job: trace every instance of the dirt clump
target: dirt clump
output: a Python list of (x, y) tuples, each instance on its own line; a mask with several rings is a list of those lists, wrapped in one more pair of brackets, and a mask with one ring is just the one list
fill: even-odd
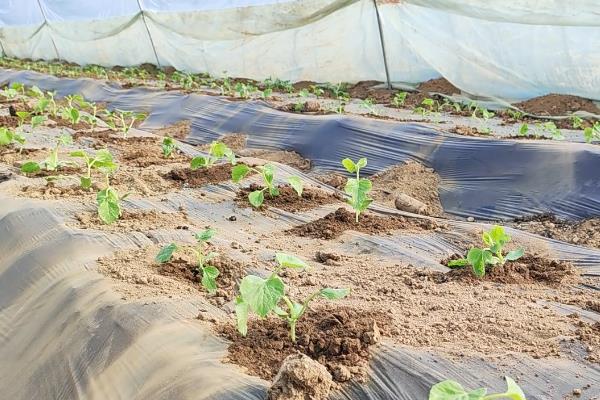
[(326, 400), (333, 382), (331, 375), (324, 366), (315, 361), (303, 354), (292, 354), (285, 358), (271, 386), (268, 391), (267, 400)]
[(364, 380), (368, 368), (369, 348), (378, 343), (382, 334), (388, 326), (386, 315), (376, 311), (369, 313), (346, 307), (322, 306), (309, 311), (297, 322), (297, 341), (295, 345), (290, 339), (286, 322), (278, 318), (256, 319), (250, 320), (246, 338), (240, 335), (233, 324), (224, 324), (216, 328), (232, 342), (229, 348), (228, 360), (245, 367), (253, 374), (270, 381), (280, 368), (284, 359), (291, 354), (302, 353), (324, 365), (332, 374), (334, 381), (341, 382), (351, 379)]
[(339, 209), (317, 220), (292, 228), (288, 232), (302, 236), (324, 239), (332, 239), (337, 237), (347, 230), (353, 230), (369, 234), (379, 234), (388, 233), (394, 230), (432, 230), (440, 227), (435, 221), (427, 219), (408, 218), (401, 216), (392, 216), (384, 217), (368, 213), (361, 214), (359, 223), (355, 223), (355, 214), (343, 208)]
[(513, 223), (515, 228), (536, 234), (545, 237), (587, 247), (600, 248), (600, 218), (591, 218), (579, 221), (575, 221), (559, 220), (556, 216), (546, 214), (528, 218), (524, 218)]
[[(323, 205), (341, 201), (338, 197), (318, 189), (304, 187), (301, 198), (292, 187), (286, 185), (284, 186), (278, 186), (279, 194), (278, 196), (271, 197), (267, 191), (265, 191), (263, 204), (261, 208), (275, 207), (290, 212), (300, 212), (319, 207)], [(248, 198), (248, 194), (254, 191), (263, 189), (258, 185), (252, 184), (251, 185), (238, 191), (236, 199), (236, 203), (243, 207), (251, 207)]]
[(372, 198), (376, 201), (389, 206), (394, 207), (399, 194), (405, 194), (427, 205), (426, 214), (438, 216), (443, 214), (443, 210), (439, 196), (440, 177), (434, 170), (414, 161), (410, 161), (406, 163), (393, 166), (371, 177), (373, 188), (370, 194)]
[(8, 116), (4, 115), (0, 117), (0, 126), (8, 128), (15, 128), (19, 125), (19, 121), (18, 117), (8, 115)]
[(71, 197), (96, 196), (96, 187), (89, 190), (84, 189), (79, 185), (59, 186), (51, 182), (43, 186), (32, 186), (26, 185), (20, 188), (22, 194), (30, 198), (53, 199), (60, 198)]
[(348, 88), (348, 92), (351, 98), (367, 99), (368, 98), (372, 99), (374, 103), (383, 104), (389, 104), (392, 100), (397, 90), (393, 89), (388, 89), (385, 87), (375, 87), (384, 84), (378, 81), (361, 81)]
[(432, 93), (437, 93), (447, 95), (451, 95), (461, 93), (461, 91), (444, 78), (436, 78), (438, 79), (433, 79), (420, 83), (417, 87), (419, 92), (411, 93), (406, 97), (405, 106), (410, 108), (421, 105), (422, 101), (427, 98), (432, 98), (442, 102), (443, 97)]
[(247, 140), (247, 136), (241, 133), (236, 133), (232, 134), (224, 135), (218, 139), (228, 147), (235, 152), (239, 151), (245, 148)]
[(592, 324), (582, 321), (578, 321), (576, 333), (577, 338), (582, 342), (587, 345), (586, 349), (588, 353), (585, 358), (587, 360), (593, 363), (600, 363), (600, 322), (596, 322)]
[(201, 168), (193, 170), (189, 167), (172, 169), (171, 171), (163, 175), (164, 178), (180, 183), (182, 187), (192, 187), (194, 188), (201, 187), (208, 184), (221, 182), (231, 180), (232, 165), (228, 163), (218, 164), (208, 168)]
[(556, 116), (567, 115), (577, 111), (586, 111), (600, 116), (600, 109), (591, 100), (572, 95), (554, 94), (550, 94), (538, 97), (514, 104), (514, 106), (528, 113), (543, 116)]
[[(455, 268), (448, 272), (443, 279), (459, 280), (463, 282), (474, 283), (488, 281), (506, 284), (541, 283), (553, 286), (573, 283), (577, 280), (578, 274), (577, 269), (571, 264), (567, 262), (549, 259), (538, 255), (525, 255), (517, 260), (508, 262), (503, 265), (498, 265), (488, 268), (484, 277), (479, 278), (474, 275), (470, 266)], [(458, 255), (455, 255), (441, 262), (446, 266), (449, 260), (462, 258)]]

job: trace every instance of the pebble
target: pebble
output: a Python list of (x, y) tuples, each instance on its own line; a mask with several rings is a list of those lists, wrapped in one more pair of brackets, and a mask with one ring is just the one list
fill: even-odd
[(468, 217), (467, 220), (469, 222), (474, 222), (475, 221), (474, 217)]
[(234, 241), (232, 241), (230, 245), (232, 247), (230, 248), (236, 249), (240, 249), (241, 247), (239, 243)]
[(582, 393), (581, 389), (580, 389), (576, 388), (578, 389), (573, 389), (573, 395), (578, 396), (580, 396)]
[(234, 215), (231, 216), (227, 218), (229, 219), (227, 220), (232, 221), (236, 221), (237, 219), (238, 218)]

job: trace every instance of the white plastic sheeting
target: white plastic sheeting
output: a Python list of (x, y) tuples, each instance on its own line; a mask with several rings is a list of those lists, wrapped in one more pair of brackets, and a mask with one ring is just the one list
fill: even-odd
[(509, 100), (519, 100), (549, 93), (570, 94), (600, 100), (600, 2), (596, 0), (569, 2), (562, 0), (517, 0), (509, 2), (498, 0), (403, 0), (313, 0), (106, 0), (101, 2), (85, 0), (1, 0), (0, 5), (0, 44), (4, 54), (11, 57), (41, 59), (59, 59), (80, 64), (119, 65), (123, 66), (151, 63), (189, 71), (261, 79), (271, 76), (295, 81), (306, 80), (335, 82), (369, 80), (385, 81), (388, 75), (392, 83), (415, 83), (442, 76), (471, 95)]

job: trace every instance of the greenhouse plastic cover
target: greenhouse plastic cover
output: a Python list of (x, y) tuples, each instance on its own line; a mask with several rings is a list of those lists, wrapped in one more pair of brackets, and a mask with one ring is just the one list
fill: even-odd
[[(135, 233), (112, 236), (71, 229), (65, 223), (65, 207), (75, 207), (69, 213), (83, 209), (86, 205), (5, 198), (0, 194), (0, 361), (0, 393), (7, 398), (18, 400), (41, 399), (264, 399), (267, 382), (245, 375), (240, 368), (222, 362), (228, 344), (193, 319), (200, 305), (212, 313), (223, 312), (207, 303), (199, 304), (190, 301), (122, 302), (104, 278), (93, 270), (94, 259), (118, 249), (149, 245), (158, 240), (176, 240), (160, 228), (150, 235)], [(411, 158), (435, 165), (442, 178), (444, 207), (452, 209), (457, 196), (470, 191), (481, 201), (469, 206), (494, 213), (491, 195), (483, 195), (490, 186), (499, 184), (499, 195), (514, 201), (513, 216), (529, 211), (533, 201), (551, 210), (577, 203), (584, 209), (590, 198), (597, 198), (598, 179), (583, 168), (562, 169), (567, 163), (557, 156), (556, 149), (551, 143), (532, 143), (456, 137), (425, 126), (337, 116), (288, 115), (259, 103), (230, 102), (222, 98), (140, 89), (127, 89), (88, 79), (59, 79), (32, 72), (0, 71), (0, 82), (17, 81), (66, 94), (81, 93), (90, 100), (108, 101), (110, 106), (144, 108), (151, 113), (143, 127), (157, 127), (181, 119), (192, 119), (193, 132), (186, 142), (205, 142), (224, 133), (247, 132), (250, 147), (294, 149), (313, 161), (319, 169), (334, 170), (342, 154), (351, 156), (372, 149), (368, 154), (371, 171)], [(351, 384), (332, 394), (332, 399), (425, 399), (431, 385), (447, 377), (458, 379), (468, 387), (487, 386), (501, 391), (503, 384), (498, 371), (510, 363), (513, 376), (524, 376), (522, 385), (530, 400), (551, 399), (570, 394), (574, 385), (590, 384), (592, 389), (600, 387), (600, 368), (570, 359), (534, 359), (513, 354), (503, 358), (502, 367), (489, 360), (474, 358), (450, 361), (441, 354), (384, 343), (373, 356), (368, 385)], [(367, 246), (381, 256), (414, 260), (421, 265), (440, 269), (439, 259), (457, 250), (456, 239), (478, 232), (482, 224), (446, 220), (451, 227), (448, 231), (380, 237), (354, 233), (336, 251), (351, 253)], [(127, 206), (137, 209), (174, 210), (183, 205), (192, 217), (199, 216), (204, 223), (215, 224), (231, 215), (236, 186), (224, 183), (205, 187), (210, 202), (201, 202), (189, 193), (173, 193), (163, 200), (127, 198)], [(510, 229), (512, 236), (546, 247), (555, 257), (573, 262), (587, 275), (600, 276), (600, 251), (546, 239)], [(304, 222), (310, 217), (273, 210), (277, 219), (257, 218), (255, 213), (237, 213), (239, 224), (251, 224), (257, 232), (268, 233)], [(562, 152), (571, 164), (597, 162), (600, 153), (591, 146), (563, 144)], [(551, 202), (557, 182), (566, 182), (571, 186), (568, 199)], [(278, 180), (295, 173), (312, 183), (315, 178), (280, 163)], [(508, 156), (507, 165), (522, 160), (514, 167), (485, 163), (495, 158), (496, 151)], [(235, 225), (220, 224), (223, 237), (237, 237)], [(581, 309), (556, 305), (563, 313), (579, 312), (583, 318), (595, 318)], [(375, 204), (373, 212), (403, 214)], [(469, 155), (453, 161), (457, 147)], [(508, 191), (513, 180), (523, 195)]]
[(413, 84), (442, 76), (469, 95), (513, 101), (554, 93), (569, 94), (600, 100), (600, 2), (593, 0), (570, 2), (561, 0), (515, 1), (443, 0), (219, 0), (210, 1), (122, 0), (93, 1), (3, 0), (0, 6), (0, 43), (3, 53), (11, 57), (38, 59), (59, 59), (81, 64), (118, 65), (124, 66), (152, 63), (188, 71), (260, 79), (271, 76), (295, 81), (306, 80), (326, 82), (373, 80), (402, 84)]

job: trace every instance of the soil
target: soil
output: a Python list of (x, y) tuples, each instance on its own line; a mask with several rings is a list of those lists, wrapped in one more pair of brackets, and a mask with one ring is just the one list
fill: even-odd
[(518, 229), (530, 232), (545, 237), (587, 247), (600, 248), (600, 218), (591, 218), (576, 222), (563, 220), (558, 219), (556, 216), (546, 214), (530, 218), (514, 221), (513, 226)]
[(176, 139), (182, 140), (188, 137), (191, 132), (191, 121), (187, 120), (183, 120), (168, 126), (163, 127), (152, 131), (153, 133), (159, 136), (168, 136), (172, 137)]
[(449, 132), (464, 136), (479, 137), (488, 137), (486, 138), (492, 137), (492, 134), (488, 133), (480, 133), (476, 127), (458, 125), (454, 127), (449, 129)]
[[(221, 255), (215, 258), (208, 263), (219, 270), (218, 283), (218, 288), (214, 297), (210, 298), (218, 305), (222, 305), (227, 301), (231, 301), (235, 299), (238, 289), (238, 284), (245, 275), (245, 269), (242, 263)], [(205, 291), (201, 285), (202, 275), (198, 272), (197, 267), (191, 257), (187, 258), (175, 258), (169, 262), (158, 265), (157, 270), (161, 275), (171, 276), (178, 280), (185, 280), (190, 282), (201, 291)], [(218, 249), (209, 249), (209, 251), (218, 251)]]
[(512, 105), (528, 113), (543, 116), (555, 116), (568, 115), (577, 111), (586, 111), (600, 116), (600, 109), (591, 100), (571, 95), (551, 94), (538, 97), (514, 104)]
[[(368, 98), (372, 99), (374, 103), (381, 104), (389, 104), (392, 100), (394, 96), (398, 91), (394, 89), (387, 89), (383, 83), (378, 81), (361, 81), (348, 88), (348, 92), (351, 98), (367, 99)], [(377, 88), (373, 87), (379, 85), (384, 85), (384, 87)]]
[(133, 211), (127, 210), (123, 210), (120, 218), (116, 221), (109, 225), (104, 224), (99, 218), (96, 212), (83, 212), (75, 215), (78, 228), (87, 229), (97, 229), (112, 232), (127, 233), (136, 231), (145, 233), (149, 231), (161, 229), (189, 229), (190, 225), (190, 221), (188, 220), (187, 213), (183, 212), (174, 213), (172, 212), (164, 212), (153, 210), (139, 210)]
[(355, 221), (355, 214), (344, 208), (339, 208), (338, 210), (319, 219), (291, 229), (287, 232), (297, 234), (295, 235), (324, 239), (333, 239), (341, 235), (346, 231), (351, 230), (369, 234), (382, 234), (389, 233), (394, 230), (411, 230), (416, 231), (440, 229), (440, 227), (436, 221), (428, 219), (407, 218), (400, 216), (394, 216), (384, 217), (369, 213), (364, 213), (360, 215), (358, 225)]
[(31, 198), (52, 199), (59, 199), (71, 197), (82, 197), (86, 196), (95, 198), (97, 190), (95, 187), (90, 190), (86, 190), (75, 184), (67, 186), (58, 186), (51, 182), (43, 186), (31, 186), (27, 185), (21, 187), (22, 194), (27, 197)]
[(241, 133), (235, 133), (231, 134), (225, 135), (219, 138), (219, 140), (232, 150), (235, 152), (239, 151), (245, 148), (247, 140), (247, 136)]
[(593, 363), (600, 363), (600, 322), (596, 322), (592, 324), (582, 321), (578, 321), (578, 328), (576, 331), (576, 335), (579, 340), (587, 345), (587, 349), (588, 354), (586, 355), (585, 359)]
[(268, 161), (276, 162), (290, 166), (303, 171), (307, 171), (311, 169), (311, 164), (310, 160), (304, 158), (299, 154), (297, 152), (284, 150), (274, 150), (252, 149), (245, 149), (238, 152), (240, 156), (259, 158)]
[(353, 379), (363, 381), (366, 377), (370, 347), (378, 343), (388, 326), (388, 318), (385, 314), (375, 311), (368, 313), (345, 307), (320, 306), (307, 312), (298, 323), (296, 328), (297, 340), (296, 345), (291, 341), (286, 323), (279, 318), (255, 319), (250, 320), (247, 337), (242, 337), (231, 323), (217, 326), (217, 330), (232, 342), (229, 347), (228, 361), (244, 366), (252, 374), (268, 380), (272, 379), (279, 369), (283, 360), (291, 354), (299, 352), (307, 355), (327, 367), (335, 382), (343, 382)]
[(24, 148), (21, 150), (17, 147), (12, 146), (8, 147), (3, 147), (0, 153), (0, 162), (10, 165), (21, 164), (26, 161), (31, 160), (35, 160), (44, 158), (48, 153), (49, 149), (45, 148), (39, 149), (32, 149)]
[(208, 184), (221, 182), (230, 180), (231, 178), (232, 165), (228, 163), (216, 164), (209, 168), (201, 168), (193, 170), (189, 167), (179, 168), (173, 169), (168, 173), (162, 176), (166, 179), (169, 179), (174, 181), (180, 183), (182, 187), (190, 187), (194, 188), (201, 187)]
[(462, 92), (444, 78), (436, 78), (419, 84), (417, 88), (419, 92), (415, 93), (409, 93), (406, 98), (404, 106), (410, 108), (420, 105), (425, 98), (433, 98), (441, 101), (443, 97), (431, 93), (438, 93), (448, 95), (458, 94)]
[[(309, 210), (327, 204), (343, 201), (344, 200), (334, 195), (315, 188), (305, 187), (300, 198), (293, 188), (289, 186), (279, 186), (279, 196), (272, 197), (266, 192), (263, 204), (261, 208), (273, 207), (290, 212), (299, 212)], [(258, 184), (251, 184), (248, 188), (243, 188), (237, 193), (236, 202), (239, 206), (246, 207), (251, 207), (247, 197), (250, 192), (263, 189)]]
[(60, 176), (77, 175), (81, 173), (82, 169), (78, 166), (63, 166), (56, 169), (58, 170), (50, 171), (42, 168), (40, 171), (33, 173), (27, 174), (28, 177), (49, 177)]
[[(515, 261), (506, 263), (502, 266), (498, 265), (487, 269), (485, 276), (482, 278), (478, 278), (474, 275), (470, 266), (459, 268), (452, 268), (444, 277), (444, 279), (473, 283), (488, 281), (506, 284), (540, 283), (551, 285), (560, 285), (568, 283), (575, 283), (578, 278), (578, 272), (572, 264), (565, 262), (549, 259), (539, 255), (526, 255)], [(459, 255), (454, 255), (451, 257), (442, 261), (442, 265), (447, 265), (448, 261), (463, 258)]]
[(428, 208), (427, 214), (438, 216), (442, 215), (443, 211), (438, 192), (440, 184), (440, 177), (434, 170), (414, 161), (410, 161), (406, 163), (394, 166), (376, 174), (371, 177), (373, 188), (370, 196), (376, 201), (394, 208), (395, 200), (398, 194), (403, 193), (426, 204)]
[(19, 125), (19, 121), (18, 117), (9, 116), (3, 115), (4, 116), (0, 116), (0, 126), (8, 128), (15, 128)]

